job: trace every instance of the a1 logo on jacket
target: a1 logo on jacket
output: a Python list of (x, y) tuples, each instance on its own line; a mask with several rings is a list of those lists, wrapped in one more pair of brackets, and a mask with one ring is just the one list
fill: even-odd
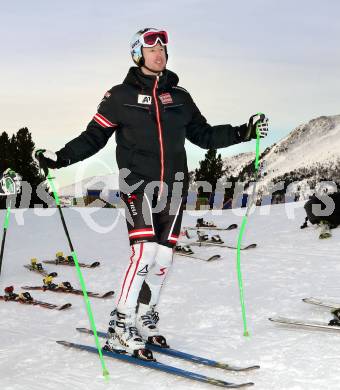
[(152, 96), (146, 95), (138, 94), (138, 103), (140, 104), (144, 104), (151, 105), (152, 103)]

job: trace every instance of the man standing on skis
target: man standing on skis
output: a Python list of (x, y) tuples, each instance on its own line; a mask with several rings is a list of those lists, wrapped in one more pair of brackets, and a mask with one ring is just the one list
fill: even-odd
[(126, 219), (131, 248), (130, 260), (117, 293), (116, 309), (112, 313), (105, 348), (131, 354), (143, 359), (152, 359), (152, 354), (145, 346), (145, 340), (167, 348), (167, 342), (157, 328), (158, 314), (155, 310), (163, 283), (172, 263), (173, 251), (180, 231), (183, 208), (183, 198), (188, 192), (188, 171), (184, 144), (186, 139), (203, 148), (221, 148), (256, 138), (256, 126), (262, 138), (268, 133), (268, 119), (263, 115), (252, 115), (248, 123), (235, 127), (229, 125), (211, 126), (201, 114), (189, 93), (177, 84), (179, 80), (176, 74), (166, 69), (168, 36), (167, 31), (150, 28), (145, 28), (134, 35), (130, 47), (132, 58), (137, 66), (131, 68), (122, 84), (115, 86), (105, 93), (96, 113), (85, 131), (56, 153), (40, 149), (35, 154), (41, 165), (50, 168), (61, 168), (88, 158), (105, 146), (111, 136), (115, 133), (117, 146), (116, 156), (121, 178), (120, 183), (121, 196), (126, 206)]

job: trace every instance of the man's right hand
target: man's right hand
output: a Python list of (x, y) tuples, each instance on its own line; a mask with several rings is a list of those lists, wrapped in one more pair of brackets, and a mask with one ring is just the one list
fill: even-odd
[(57, 154), (51, 151), (44, 149), (37, 149), (32, 153), (34, 153), (34, 157), (35, 159), (38, 163), (40, 167), (44, 172), (47, 177), (48, 174), (48, 168), (55, 169), (60, 168), (66, 166), (65, 161), (60, 161)]

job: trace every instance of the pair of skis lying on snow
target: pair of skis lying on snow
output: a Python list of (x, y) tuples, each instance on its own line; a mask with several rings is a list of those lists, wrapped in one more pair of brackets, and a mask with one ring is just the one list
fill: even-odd
[[(253, 382), (242, 383), (238, 384), (209, 377), (173, 366), (164, 364), (157, 361), (149, 361), (143, 360), (124, 354), (103, 350), (103, 355), (112, 358), (127, 362), (132, 364), (149, 368), (186, 378), (190, 380), (202, 382), (221, 387), (230, 388), (241, 388), (254, 385)], [(240, 367), (224, 363), (198, 356), (192, 355), (176, 349), (168, 348), (162, 348), (152, 344), (146, 343), (147, 347), (154, 352), (185, 360), (189, 362), (222, 369), (230, 371), (243, 372), (254, 370), (260, 368), (258, 365)], [(97, 354), (98, 352), (96, 348), (91, 346), (64, 341), (57, 341), (57, 343), (74, 349), (91, 352)], [(92, 330), (84, 328), (76, 328), (79, 332), (92, 335), (93, 334)], [(98, 336), (104, 338), (106, 337), (105, 332), (98, 331)]]
[[(291, 325), (297, 327), (332, 330), (333, 331), (340, 331), (340, 320), (338, 321), (339, 325), (332, 325), (329, 323), (317, 321), (312, 321), (301, 319), (288, 318), (286, 317), (278, 316), (269, 318), (270, 321), (286, 325)], [(340, 303), (332, 302), (316, 298), (304, 298), (302, 302), (315, 305), (329, 309), (331, 309), (332, 312), (340, 310)], [(336, 315), (339, 317), (339, 314)]]
[[(15, 302), (28, 305), (38, 306), (43, 308), (59, 310), (63, 310), (71, 307), (72, 305), (71, 303), (67, 303), (62, 305), (57, 305), (42, 301), (34, 299), (31, 296), (30, 299), (25, 299), (21, 298), (17, 293), (15, 297), (5, 296), (7, 295), (1, 296), (0, 294), (0, 300), (8, 302)], [(22, 288), (25, 290), (31, 290), (50, 291), (60, 293), (65, 293), (77, 295), (83, 295), (82, 290), (75, 289), (73, 288), (67, 289), (59, 287), (52, 289), (45, 286), (23, 286)], [(103, 299), (112, 297), (114, 295), (114, 291), (109, 291), (103, 294), (91, 292), (87, 292), (87, 296), (94, 298), (99, 298)]]
[[(237, 246), (229, 245), (222, 242), (204, 241), (193, 241), (195, 242), (179, 243), (185, 246), (194, 246), (205, 247), (210, 246), (227, 248), (232, 249), (237, 249)], [(202, 229), (209, 230), (225, 230), (225, 231), (237, 229), (238, 225), (236, 224), (232, 224), (225, 228), (209, 227), (183, 227), (187, 238), (191, 238), (187, 231), (188, 230), (198, 230)], [(222, 257), (219, 255), (214, 255), (208, 258), (198, 256), (193, 253), (189, 254), (184, 252), (175, 252), (175, 254), (180, 256), (187, 257), (204, 261), (209, 262), (220, 259)], [(246, 250), (256, 248), (258, 244), (254, 243), (242, 247), (239, 249)]]

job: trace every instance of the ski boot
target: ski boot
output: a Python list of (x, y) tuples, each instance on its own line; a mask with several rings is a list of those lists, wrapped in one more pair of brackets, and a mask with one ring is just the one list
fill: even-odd
[(74, 260), (72, 256), (68, 256), (67, 255), (66, 260), (68, 263), (72, 263), (73, 265), (74, 261)]
[(198, 218), (197, 220), (196, 227), (206, 227), (210, 228), (215, 227), (217, 226), (212, 222), (203, 221), (205, 220), (202, 218)]
[(104, 350), (117, 353), (128, 354), (142, 360), (155, 361), (155, 360), (151, 351), (145, 347), (145, 343), (139, 334), (135, 322), (135, 316), (136, 318), (135, 310), (133, 310), (133, 314), (125, 314), (116, 310), (115, 310), (110, 314), (113, 318), (110, 322), (106, 342), (103, 348)]
[(194, 253), (190, 247), (189, 245), (185, 245), (187, 246), (183, 246), (181, 249), (181, 251), (184, 255), (185, 254), (189, 255), (194, 254)]
[(14, 293), (14, 288), (13, 286), (9, 286), (4, 289), (5, 295), (5, 300), (16, 300), (18, 298), (18, 294)]
[(57, 288), (58, 287), (57, 284), (53, 283), (53, 276), (49, 275), (43, 279), (43, 286), (45, 290), (52, 290)]
[(332, 237), (332, 235), (330, 231), (330, 224), (326, 221), (321, 221), (318, 226), (319, 226), (320, 230), (319, 235), (319, 239), (324, 239)]
[(71, 282), (65, 281), (67, 282), (62, 282), (57, 285), (58, 290), (59, 289), (68, 290), (73, 290), (73, 288), (71, 284), (69, 283)]
[(159, 320), (158, 312), (155, 311), (155, 305), (150, 306), (145, 304), (139, 303), (137, 315), (137, 319), (136, 323), (137, 329), (142, 338), (151, 344), (156, 345), (163, 348), (169, 348), (169, 347), (164, 336), (161, 335), (157, 327), (157, 324)]
[(59, 251), (61, 252), (57, 252), (56, 255), (56, 260), (55, 258), (56, 264), (65, 263), (66, 260), (64, 256), (63, 252)]
[(209, 239), (208, 234), (204, 233), (200, 232), (202, 231), (197, 231), (198, 241), (201, 242), (208, 241)]
[(219, 235), (213, 235), (211, 238), (211, 242), (218, 244), (222, 244), (224, 243), (223, 241)]
[(20, 293), (17, 298), (20, 301), (24, 302), (28, 302), (33, 301), (33, 299), (29, 292), (23, 292), (25, 293)]
[(177, 253), (175, 252), (180, 253), (182, 252), (182, 246), (180, 245), (176, 245), (174, 248), (174, 252)]
[(31, 261), (31, 265), (32, 269), (40, 271), (44, 270), (43, 269), (43, 267), (41, 263), (37, 263), (37, 258), (32, 258)]
[(330, 313), (332, 313), (334, 317), (333, 319), (329, 321), (328, 325), (333, 326), (339, 326), (340, 328), (340, 310), (339, 308), (334, 310)]

